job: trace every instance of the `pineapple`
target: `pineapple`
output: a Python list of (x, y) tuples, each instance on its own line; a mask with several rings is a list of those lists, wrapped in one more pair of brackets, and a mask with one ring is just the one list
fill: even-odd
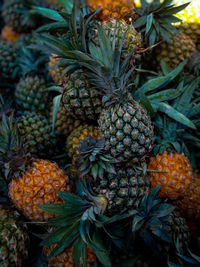
[(57, 65), (59, 59), (56, 54), (52, 54), (50, 57), (49, 62), (49, 72), (54, 82), (58, 85), (63, 84), (67, 82), (68, 82), (69, 79), (68, 75), (63, 75), (63, 68)]
[[(192, 168), (189, 159), (182, 154), (174, 153), (169, 153), (166, 151), (159, 155), (159, 154), (154, 157), (152, 156), (149, 161), (148, 168), (150, 171), (148, 176), (151, 182), (151, 187), (154, 188), (158, 185), (163, 184), (159, 192), (160, 197), (172, 199), (176, 200), (184, 196), (188, 190), (192, 182)], [(151, 172), (151, 170), (155, 170), (157, 172)]]
[(200, 177), (196, 178), (194, 178), (191, 182), (191, 183), (183, 198), (175, 202), (174, 203), (175, 206), (186, 216), (191, 219), (200, 220)]
[(85, 140), (86, 139), (90, 136), (96, 139), (98, 139), (101, 137), (97, 127), (90, 125), (84, 124), (75, 129), (71, 133), (67, 139), (67, 146), (69, 153), (70, 156), (75, 163), (78, 159), (79, 150), (78, 152), (78, 150), (81, 140)]
[[(35, 16), (30, 11), (30, 4), (34, 4), (29, 0), (5, 0), (2, 9), (2, 15), (5, 21), (6, 25), (8, 25), (14, 32), (21, 33), (29, 32), (33, 29), (37, 27), (38, 23), (38, 21)], [(21, 13), (20, 10), (24, 10)]]
[[(55, 257), (49, 259), (48, 264), (49, 267), (57, 267), (59, 264), (59, 267), (72, 267), (74, 266), (73, 261), (73, 247), (71, 247), (64, 250), (64, 251)], [(96, 261), (96, 257), (94, 253), (88, 247), (87, 252), (87, 267), (90, 267), (92, 263), (93, 263)], [(46, 256), (49, 256), (51, 252), (56, 246), (56, 244), (54, 244), (48, 247), (44, 247), (43, 251)]]
[(47, 89), (48, 86), (47, 83), (43, 77), (45, 72), (46, 62), (47, 64), (46, 57), (42, 54), (41, 54), (36, 51), (30, 51), (24, 48), (21, 53), (21, 57), (23, 57), (19, 59), (19, 64), (21, 68), (21, 72), (22, 76), (20, 80), (17, 84), (15, 92), (15, 100), (17, 105), (20, 109), (24, 111), (37, 112), (43, 114), (48, 114), (49, 103), (50, 99), (48, 90)]
[(159, 68), (161, 60), (164, 60), (173, 68), (177, 66), (183, 61), (186, 59), (189, 60), (192, 55), (196, 50), (196, 46), (193, 40), (189, 36), (184, 33), (180, 32), (181, 33), (171, 35), (171, 39), (170, 42), (165, 42), (161, 43), (158, 47), (155, 48), (155, 57), (156, 61), (152, 63)]
[(35, 45), (36, 44), (36, 40), (33, 35), (34, 34), (25, 33), (27, 34), (20, 34), (19, 38), (16, 41), (15, 45), (20, 51), (23, 48), (31, 45)]
[(0, 76), (0, 81), (2, 82), (14, 80), (17, 78), (17, 65), (18, 51), (17, 49), (12, 43), (4, 41), (1, 41), (0, 44), (0, 67), (1, 71)]
[(63, 171), (59, 168), (57, 164), (46, 160), (38, 159), (34, 159), (32, 163), (20, 177), (12, 180), (9, 185), (9, 195), (16, 208), (20, 210), (28, 219), (35, 221), (46, 221), (54, 216), (51, 214), (47, 213), (39, 209), (38, 205), (54, 203), (60, 203), (61, 201), (58, 195), (57, 196), (57, 191), (64, 191), (69, 192), (70, 190), (68, 183), (68, 179), (65, 175)]
[(113, 1), (109, 0), (87, 0), (87, 2), (86, 2), (91, 11), (92, 12), (98, 9), (102, 9), (101, 10), (96, 16), (99, 20), (103, 21), (107, 21), (111, 19), (119, 19), (119, 20), (123, 19), (127, 20), (130, 18), (134, 17), (135, 13), (135, 1), (133, 0), (117, 0)]
[(54, 143), (54, 136), (51, 134), (52, 132), (51, 126), (48, 120), (43, 116), (42, 115), (31, 112), (24, 112), (24, 113), (18, 120), (18, 124), (19, 132), (20, 136), (24, 139), (24, 141), (26, 144), (26, 148), (32, 155), (37, 156), (42, 156), (51, 154)]
[[(74, 119), (66, 110), (62, 104), (60, 106), (56, 117), (55, 128), (58, 132), (59, 134), (67, 136), (74, 130), (80, 126), (81, 125), (81, 121)], [(52, 113), (51, 111), (51, 115), (50, 117), (52, 118), (53, 111)]]
[(84, 121), (96, 121), (101, 111), (102, 107), (102, 103), (101, 98), (102, 98), (97, 89), (91, 87), (87, 81), (87, 80), (83, 73), (77, 71), (72, 74), (71, 75), (69, 81), (65, 84), (64, 85), (63, 100), (64, 106), (68, 112), (69, 113), (75, 118)]
[(13, 266), (22, 267), (23, 265), (23, 261), (27, 258), (28, 254), (28, 250), (29, 238), (27, 232), (27, 228), (26, 226), (21, 219), (19, 213), (10, 209), (7, 209), (1, 206), (0, 207), (0, 229), (1, 237), (0, 252), (1, 250), (0, 257), (0, 266), (3, 267), (9, 267)]
[(189, 2), (186, 0), (174, 0), (174, 3), (177, 4), (184, 4), (189, 3), (189, 5), (183, 10), (177, 14), (176, 15), (180, 20), (181, 18), (181, 23), (178, 23), (177, 28), (183, 32), (187, 35), (195, 42), (197, 42), (200, 35), (200, 19), (199, 15), (200, 9), (200, 5), (199, 1), (193, 0), (189, 1)]
[(20, 34), (16, 32), (13, 31), (12, 28), (11, 28), (7, 25), (5, 25), (1, 32), (1, 39), (5, 41), (12, 42), (10, 43), (15, 43), (18, 38), (19, 38)]

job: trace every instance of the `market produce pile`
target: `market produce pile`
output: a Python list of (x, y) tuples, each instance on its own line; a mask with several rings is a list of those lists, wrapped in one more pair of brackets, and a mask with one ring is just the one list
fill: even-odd
[(0, 140), (0, 267), (74, 267), (155, 267), (200, 266), (200, 16), (200, 4), (198, 0), (185, 1), (173, 0), (114, 0), (5, 0), (0, 2)]

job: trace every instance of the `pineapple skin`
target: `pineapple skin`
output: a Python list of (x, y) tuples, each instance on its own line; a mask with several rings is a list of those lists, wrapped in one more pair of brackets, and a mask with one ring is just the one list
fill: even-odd
[(107, 203), (107, 212), (112, 215), (117, 214), (122, 211), (126, 210), (137, 209), (143, 197), (150, 192), (150, 184), (148, 178), (144, 175), (142, 170), (136, 170), (133, 168), (128, 166), (124, 166), (116, 169), (116, 174), (107, 174), (103, 179), (99, 181), (99, 184), (95, 190), (99, 193), (105, 196)]
[(160, 68), (160, 64), (162, 59), (167, 63), (168, 63), (170, 67), (174, 68), (178, 66), (180, 63), (186, 59), (189, 59), (195, 51), (196, 50), (196, 46), (192, 39), (187, 35), (181, 32), (178, 33), (178, 34), (171, 36), (171, 41), (170, 43), (164, 42), (162, 43), (156, 48), (155, 53), (156, 53), (155, 58), (156, 59), (153, 63), (158, 69)]
[(62, 84), (61, 85), (67, 82), (68, 82), (69, 78), (67, 75), (64, 75), (63, 77), (63, 68), (58, 66), (57, 65), (59, 59), (56, 54), (52, 54), (50, 57), (49, 62), (49, 72), (51, 76), (51, 77), (56, 84), (58, 85)]
[(80, 126), (73, 131), (72, 132), (67, 139), (67, 140), (66, 144), (68, 149), (69, 155), (72, 159), (74, 163), (78, 160), (78, 153), (79, 155), (78, 148), (81, 140), (84, 140), (90, 136), (96, 139), (100, 139), (101, 137), (97, 127), (90, 125), (85, 124)]
[(49, 97), (49, 93), (46, 89), (48, 86), (43, 78), (41, 78), (38, 76), (33, 77), (29, 76), (23, 78), (22, 77), (17, 85), (15, 92), (15, 100), (18, 106), (23, 110), (25, 110), (39, 113), (44, 114), (48, 112)]
[(148, 165), (148, 170), (155, 170), (160, 172), (153, 172), (149, 171), (148, 176), (150, 180), (152, 189), (161, 184), (162, 185), (159, 191), (159, 196), (163, 198), (168, 198), (171, 200), (176, 200), (184, 197), (190, 186), (192, 182), (192, 168), (189, 159), (182, 154), (174, 153), (169, 153), (165, 151), (163, 154), (159, 154), (150, 158)]
[[(81, 121), (78, 120), (73, 118), (66, 110), (62, 104), (61, 104), (58, 111), (56, 120), (55, 124), (55, 128), (58, 132), (59, 134), (67, 136), (75, 129), (79, 127), (81, 125)], [(52, 112), (51, 110), (51, 116), (50, 116), (52, 119)]]
[(9, 185), (9, 195), (11, 200), (14, 204), (18, 210), (19, 210), (29, 219), (33, 221), (46, 221), (55, 216), (51, 214), (46, 212), (45, 212), (38, 207), (38, 205), (62, 203), (57, 193), (59, 191), (63, 191), (70, 192), (68, 181), (68, 177), (66, 177), (63, 171), (59, 168), (57, 164), (46, 160), (39, 159), (35, 159), (32, 164), (25, 172), (21, 177), (12, 180)]
[(26, 226), (21, 219), (19, 213), (16, 211), (9, 210), (5, 209), (2, 207), (0, 207), (0, 234), (1, 238), (0, 249), (1, 253), (0, 254), (0, 266), (3, 267), (7, 267), (16, 266), (21, 267), (23, 262), (28, 256), (28, 251), (29, 237), (27, 233), (27, 228)]
[(13, 31), (12, 28), (11, 28), (7, 25), (6, 24), (2, 30), (1, 35), (1, 39), (5, 41), (12, 42), (10, 43), (15, 43), (16, 41), (20, 36), (20, 34)]
[(83, 121), (96, 121), (102, 109), (102, 98), (97, 89), (91, 88), (83, 74), (78, 72), (74, 72), (70, 77), (69, 81), (64, 85), (63, 102), (66, 109), (73, 117)]
[(92, 12), (96, 10), (97, 9), (101, 9), (101, 11), (96, 15), (97, 19), (101, 20), (102, 21), (107, 21), (111, 19), (117, 19), (121, 20), (122, 19), (127, 20), (135, 15), (135, 1), (133, 0), (113, 0), (115, 1), (109, 0), (87, 0), (86, 2), (91, 11)]
[[(64, 251), (55, 257), (49, 259), (48, 264), (49, 267), (58, 267), (56, 266), (63, 267), (74, 267), (73, 262), (73, 247), (71, 247), (64, 250)], [(90, 267), (92, 263), (96, 261), (96, 257), (93, 251), (89, 249), (87, 249), (87, 267)], [(56, 244), (54, 244), (48, 247), (43, 247), (44, 255), (48, 257), (53, 249), (55, 248)]]
[(19, 135), (23, 137), (26, 144), (26, 149), (34, 156), (46, 156), (50, 153), (54, 143), (54, 139), (52, 135), (52, 132), (51, 125), (47, 119), (43, 116), (42, 115), (31, 112), (25, 111), (27, 112), (24, 112), (22, 117), (19, 119), (18, 123)]
[(153, 126), (151, 120), (146, 111), (146, 110), (135, 101), (128, 101), (124, 104), (111, 106), (102, 110), (102, 112), (98, 121), (100, 131), (102, 135), (105, 139), (105, 149), (116, 159), (120, 162), (125, 162), (132, 161), (134, 164), (144, 159), (151, 150), (152, 150), (154, 141), (154, 135)]
[(0, 76), (0, 81), (7, 81), (14, 80), (13, 73), (15, 72), (16, 66), (16, 60), (18, 56), (18, 51), (16, 47), (11, 43), (6, 41), (1, 41), (0, 44), (0, 67), (1, 71)]

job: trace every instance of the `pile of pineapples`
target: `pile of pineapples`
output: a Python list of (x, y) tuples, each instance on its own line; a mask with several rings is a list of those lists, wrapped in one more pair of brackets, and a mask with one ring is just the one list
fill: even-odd
[(0, 2), (0, 212), (0, 267), (43, 267), (47, 266), (62, 267), (115, 267), (200, 266), (200, 89), (200, 4), (198, 0), (185, 1), (171, 0), (38, 0), (5, 0)]

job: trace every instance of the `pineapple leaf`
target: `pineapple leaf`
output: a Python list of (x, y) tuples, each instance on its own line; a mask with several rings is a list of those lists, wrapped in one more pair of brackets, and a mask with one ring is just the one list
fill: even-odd
[(52, 244), (52, 243), (56, 243), (60, 241), (66, 234), (68, 232), (68, 228), (67, 230), (66, 226), (62, 227), (61, 227), (57, 229), (52, 233), (50, 233), (46, 239), (40, 243), (40, 246), (48, 246)]
[(55, 124), (57, 116), (59, 110), (62, 97), (62, 95), (57, 95), (59, 96), (54, 97), (53, 102), (53, 107), (52, 122), (52, 130), (54, 134), (55, 128)]
[(55, 21), (64, 22), (64, 20), (62, 16), (56, 11), (52, 9), (45, 8), (36, 6), (32, 6), (32, 9), (36, 11), (37, 13), (50, 19)]

